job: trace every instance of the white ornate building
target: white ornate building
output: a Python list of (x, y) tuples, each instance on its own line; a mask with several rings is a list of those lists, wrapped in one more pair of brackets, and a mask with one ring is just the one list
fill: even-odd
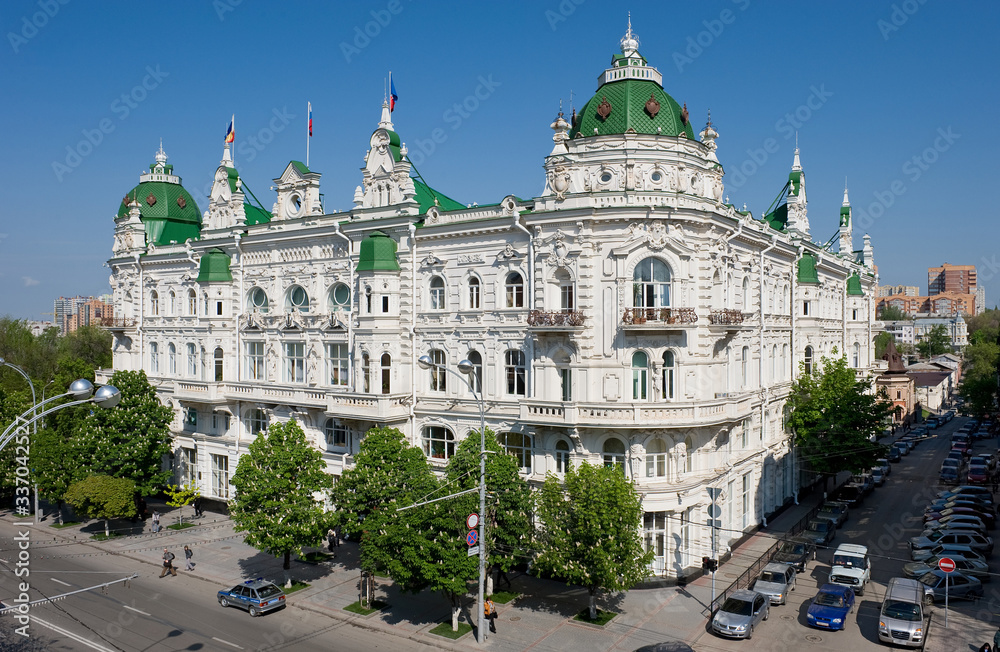
[(412, 177), (405, 146), (384, 103), (351, 212), (325, 214), (319, 199), (320, 174), (292, 161), (274, 182), (278, 194), (270, 211), (250, 205), (226, 148), (205, 213), (201, 214), (162, 153), (118, 208), (110, 278), (115, 299), (114, 368), (144, 370), (176, 413), (174, 466), (179, 480), (195, 482), (206, 497), (229, 498), (229, 477), (253, 437), (275, 420), (298, 419), (335, 474), (350, 466), (362, 435), (374, 425), (399, 428), (439, 466), (480, 422), (478, 401), (454, 375), (418, 368), (417, 358), (425, 355), (453, 369), (462, 358), (475, 364), (474, 380), (485, 396), (486, 420), (534, 483), (581, 460), (621, 466), (643, 494), (646, 542), (655, 549), (654, 574), (674, 577), (710, 553), (709, 488), (720, 490), (719, 550), (792, 498), (798, 482), (782, 411), (794, 374), (837, 349), (861, 372), (873, 366), (875, 275), (871, 242), (854, 252), (848, 198), (839, 213), (839, 252), (811, 242), (804, 173), (798, 151), (777, 208), (759, 219), (724, 202), (723, 173), (711, 122), (696, 136), (685, 107), (663, 91), (661, 74), (640, 55), (630, 29), (590, 101), (568, 121), (560, 114), (551, 125), (554, 134), (542, 195), (526, 201), (510, 195), (495, 204), (467, 208)]

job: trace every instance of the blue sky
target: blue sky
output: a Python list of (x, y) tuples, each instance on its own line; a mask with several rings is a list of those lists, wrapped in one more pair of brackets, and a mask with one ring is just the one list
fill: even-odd
[[(321, 174), (326, 210), (349, 210), (371, 133), (377, 124), (386, 75), (392, 69), (399, 100), (393, 120), (426, 182), (462, 202), (490, 203), (510, 194), (531, 198), (543, 189), (542, 159), (552, 148), (550, 125), (562, 101), (566, 113), (591, 97), (625, 30), (627, 6), (580, 0), (494, 3), (364, 2), (268, 2), (249, 0), (96, 3), (77, 0), (6, 0), (0, 16), (3, 145), (0, 151), (0, 314), (43, 320), (55, 297), (106, 293), (114, 211), (152, 159), (160, 141), (202, 211), (232, 113), (236, 113), (236, 163), (247, 186), (270, 208), (274, 195), (269, 188), (290, 159), (305, 159), (307, 101), (314, 104), (310, 167)], [(797, 131), (807, 183), (813, 239), (824, 242), (834, 234), (846, 176), (855, 213), (855, 242), (870, 232), (883, 284), (926, 285), (926, 268), (944, 263), (977, 265), (990, 307), (1000, 302), (1000, 233), (992, 191), (997, 183), (1000, 3), (929, 0), (877, 0), (810, 3), (751, 0), (642, 3), (630, 9), (642, 54), (663, 73), (665, 91), (687, 106), (697, 132), (711, 109), (729, 200), (761, 215), (787, 180)]]

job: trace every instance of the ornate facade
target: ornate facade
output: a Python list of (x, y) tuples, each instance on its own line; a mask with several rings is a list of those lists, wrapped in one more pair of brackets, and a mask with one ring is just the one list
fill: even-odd
[(275, 420), (298, 419), (336, 475), (351, 465), (361, 437), (372, 426), (397, 427), (437, 465), (443, 466), (459, 441), (479, 426), (479, 402), (456, 376), (416, 365), (422, 355), (454, 370), (463, 358), (475, 365), (469, 380), (483, 394), (487, 422), (534, 483), (579, 461), (618, 465), (643, 494), (646, 544), (656, 550), (653, 574), (676, 577), (711, 552), (710, 489), (718, 490), (718, 551), (794, 497), (799, 481), (782, 414), (793, 376), (837, 349), (862, 373), (873, 367), (875, 274), (871, 242), (852, 252), (849, 202), (840, 210), (840, 253), (810, 241), (803, 170), (798, 152), (777, 209), (759, 219), (724, 202), (724, 174), (711, 121), (696, 137), (687, 111), (663, 90), (661, 74), (640, 55), (630, 28), (593, 98), (568, 120), (561, 114), (552, 122), (553, 150), (546, 160), (542, 195), (526, 201), (510, 195), (495, 204), (464, 207), (411, 175), (405, 147), (384, 104), (350, 213), (325, 213), (319, 199), (319, 174), (293, 161), (274, 182), (278, 194), (270, 211), (248, 203), (227, 148), (219, 166), (207, 210), (191, 223), (188, 196), (162, 155), (119, 207), (111, 267), (116, 313), (115, 368), (144, 369), (174, 412), (177, 480), (195, 482), (206, 497), (229, 498), (229, 478), (250, 440)]

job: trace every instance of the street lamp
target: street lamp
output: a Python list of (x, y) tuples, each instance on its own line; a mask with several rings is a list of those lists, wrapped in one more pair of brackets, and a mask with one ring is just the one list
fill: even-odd
[(460, 378), (469, 388), (478, 401), (480, 410), (480, 473), (479, 492), (480, 502), (479, 525), (479, 570), (477, 635), (480, 644), (485, 643), (485, 620), (484, 607), (486, 542), (485, 537), (486, 503), (486, 481), (485, 462), (487, 453), (485, 443), (485, 405), (481, 390), (481, 380), (479, 384), (480, 388), (478, 392), (473, 384), (469, 382), (468, 377), (475, 372), (476, 367), (472, 362), (466, 359), (461, 360), (457, 366), (462, 375), (443, 365), (435, 363), (429, 356), (425, 355), (417, 359), (417, 364), (424, 369), (437, 369), (446, 371)]
[[(7, 362), (4, 358), (0, 357), (0, 367), (8, 367), (16, 371), (27, 380), (32, 394), (32, 403), (36, 408), (37, 399), (33, 383), (25, 371), (19, 366)], [(37, 424), (34, 429), (34, 432), (37, 433)]]
[[(5, 430), (0, 436), (0, 451), (16, 436), (16, 430), (23, 429), (40, 419), (58, 410), (86, 403), (93, 403), (103, 408), (112, 408), (118, 405), (121, 399), (120, 391), (116, 387), (109, 385), (101, 386), (95, 393), (93, 384), (85, 379), (78, 379), (71, 384), (67, 392), (49, 398), (33, 406), (17, 417)], [(42, 407), (46, 404), (62, 398), (72, 398), (71, 402), (58, 405), (36, 414), (37, 409)], [(27, 415), (33, 415), (29, 420)]]

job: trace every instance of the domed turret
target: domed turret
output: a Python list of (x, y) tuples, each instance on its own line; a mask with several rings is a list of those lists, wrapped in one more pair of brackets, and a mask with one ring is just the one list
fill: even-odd
[(201, 214), (193, 198), (182, 186), (180, 177), (173, 174), (173, 166), (166, 163), (168, 158), (161, 145), (148, 172), (140, 175), (140, 183), (125, 195), (116, 214), (116, 219), (129, 217), (129, 205), (134, 201), (139, 207), (141, 221), (145, 229), (147, 245), (165, 245), (173, 242), (182, 243), (188, 239), (198, 239), (200, 234)]

